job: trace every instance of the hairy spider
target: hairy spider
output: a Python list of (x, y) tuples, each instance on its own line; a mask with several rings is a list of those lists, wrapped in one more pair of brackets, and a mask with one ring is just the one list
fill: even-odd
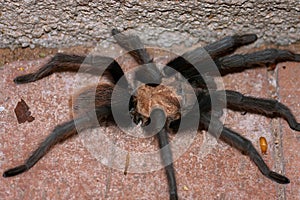
[[(76, 134), (83, 129), (94, 127), (96, 122), (91, 119), (92, 112), (97, 114), (97, 121), (110, 120), (114, 121), (112, 107), (117, 108), (121, 116), (127, 114), (136, 125), (140, 123), (144, 128), (153, 127), (147, 131), (155, 131), (161, 150), (162, 161), (164, 165), (169, 185), (170, 199), (178, 199), (172, 154), (169, 144), (167, 133), (171, 131), (175, 133), (179, 131), (180, 123), (196, 117), (195, 110), (200, 109), (198, 129), (208, 130), (211, 134), (234, 147), (250, 157), (264, 176), (280, 184), (286, 184), (290, 182), (288, 178), (270, 170), (250, 141), (224, 126), (219, 119), (222, 113), (220, 109), (224, 107), (237, 111), (256, 113), (269, 117), (281, 117), (285, 119), (293, 130), (300, 131), (300, 125), (287, 107), (276, 100), (258, 98), (247, 96), (235, 91), (225, 90), (215, 90), (211, 92), (203, 75), (196, 66), (200, 62), (205, 61), (203, 57), (203, 49), (197, 48), (173, 59), (161, 71), (154, 63), (138, 36), (121, 34), (118, 30), (113, 29), (112, 34), (120, 46), (127, 50), (137, 63), (145, 66), (135, 72), (134, 81), (145, 83), (133, 91), (132, 86), (124, 77), (124, 73), (117, 61), (110, 57), (98, 56), (86, 56), (70, 55), (58, 53), (46, 64), (36, 72), (17, 77), (13, 80), (17, 84), (22, 84), (37, 81), (56, 72), (70, 71), (75, 72), (83, 68), (83, 72), (93, 74), (98, 73), (104, 66), (108, 66), (102, 76), (109, 76), (111, 83), (101, 83), (97, 85), (95, 94), (87, 88), (78, 95), (74, 102), (73, 108), (76, 114), (73, 120), (57, 126), (22, 165), (9, 169), (3, 173), (3, 177), (11, 177), (27, 171), (32, 167), (56, 144)], [(238, 47), (252, 43), (258, 38), (255, 34), (230, 36), (204, 47), (204, 49), (216, 65), (218, 71), (222, 76), (227, 74), (285, 61), (295, 61), (300, 62), (300, 55), (286, 50), (270, 49), (242, 55), (238, 54), (230, 56)], [(180, 88), (172, 88), (166, 87), (161, 83), (166, 79), (172, 79), (176, 70), (184, 77), (192, 87), (193, 91), (197, 98), (194, 102), (188, 101), (188, 94), (180, 92)], [(95, 96), (94, 105), (84, 105), (80, 102), (91, 94)], [(218, 112), (214, 112), (212, 98), (216, 100), (216, 105), (225, 105), (218, 107)], [(203, 69), (205, 74), (214, 74), (212, 69)], [(114, 87), (118, 87), (116, 94), (118, 98), (112, 98)], [(121, 126), (130, 126), (125, 121)], [(189, 124), (183, 124), (184, 128), (189, 128)], [(209, 130), (210, 126), (217, 127)], [(76, 125), (81, 125), (79, 130)]]

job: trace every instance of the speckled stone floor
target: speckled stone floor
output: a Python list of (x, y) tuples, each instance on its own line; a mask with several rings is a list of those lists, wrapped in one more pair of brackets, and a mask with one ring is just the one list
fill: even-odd
[[(291, 183), (285, 186), (275, 183), (264, 177), (250, 159), (231, 147), (220, 141), (215, 145), (207, 147), (203, 154), (203, 141), (209, 140), (206, 132), (199, 132), (189, 149), (178, 159), (174, 163), (176, 171), (179, 199), (300, 199), (300, 134), (290, 129), (285, 121), (281, 119), (275, 119), (271, 120), (264, 117), (248, 113), (244, 115), (228, 111), (225, 124), (251, 140), (257, 149), (259, 149), (259, 137), (263, 136), (267, 139), (269, 146), (267, 154), (262, 156), (271, 169), (284, 174), (291, 179)], [(168, 187), (166, 177), (163, 169), (154, 172), (142, 173), (129, 173), (125, 176), (123, 171), (112, 169), (100, 163), (87, 149), (83, 142), (84, 138), (79, 136), (57, 145), (28, 172), (12, 178), (0, 178), (0, 199), (168, 199)], [(72, 91), (70, 84), (74, 79), (71, 73), (54, 74), (42, 80), (30, 84), (18, 85), (14, 84), (13, 78), (19, 75), (31, 72), (37, 69), (47, 61), (49, 57), (40, 59), (9, 62), (3, 65), (0, 69), (1, 84), (0, 91), (0, 168), (1, 173), (8, 168), (21, 164), (27, 157), (56, 125), (71, 119), (71, 112), (69, 102)], [(275, 71), (269, 71), (265, 68), (250, 70), (224, 77), (225, 88), (239, 91), (246, 95), (277, 99), (291, 108), (298, 121), (300, 121), (300, 88), (300, 63), (286, 62), (277, 65)], [(21, 98), (27, 103), (35, 119), (32, 123), (18, 124), (14, 111), (15, 106)], [(132, 142), (126, 137), (124, 141), (116, 141), (121, 144), (127, 142), (132, 150), (142, 148), (136, 143)], [(105, 131), (117, 134), (123, 134), (115, 127), (106, 127)], [(149, 137), (150, 145), (156, 145), (155, 141)], [(299, 45), (294, 51), (300, 52)]]

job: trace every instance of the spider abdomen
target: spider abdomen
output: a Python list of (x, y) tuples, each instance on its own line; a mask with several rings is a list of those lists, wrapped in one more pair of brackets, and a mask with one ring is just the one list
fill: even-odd
[(100, 84), (96, 86), (91, 86), (85, 87), (78, 92), (77, 95), (73, 96), (71, 104), (72, 104), (72, 109), (74, 113), (74, 114), (79, 115), (83, 113), (92, 109), (95, 109), (95, 107), (100, 106), (106, 105), (110, 105), (111, 101), (111, 95), (113, 91), (113, 85), (104, 83), (106, 84)]

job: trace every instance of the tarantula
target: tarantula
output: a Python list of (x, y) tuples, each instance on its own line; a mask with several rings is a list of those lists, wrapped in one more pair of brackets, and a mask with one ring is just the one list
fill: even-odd
[[(214, 74), (210, 68), (202, 69), (201, 74), (196, 66), (203, 61), (203, 49), (206, 51), (215, 64), (219, 73), (223, 76), (227, 74), (285, 61), (295, 61), (300, 62), (300, 55), (286, 50), (269, 49), (248, 54), (236, 54), (230, 56), (238, 47), (252, 43), (257, 40), (257, 35), (251, 34), (229, 36), (202, 48), (197, 48), (173, 59), (161, 71), (156, 65), (144, 46), (138, 36), (122, 34), (117, 29), (113, 29), (112, 34), (120, 46), (129, 52), (136, 62), (144, 67), (134, 72), (136, 80), (144, 84), (132, 92), (132, 86), (124, 76), (124, 72), (116, 60), (110, 57), (98, 56), (81, 56), (58, 53), (46, 64), (36, 72), (17, 77), (13, 80), (17, 84), (22, 84), (37, 81), (56, 72), (63, 72), (68, 71), (77, 72), (80, 67), (84, 68), (83, 72), (93, 74), (97, 73), (106, 66), (103, 76), (109, 76), (112, 83), (100, 83), (96, 88), (94, 105), (89, 106), (82, 106), (78, 99), (83, 98), (92, 93), (87, 89), (80, 93), (74, 101), (74, 109), (77, 114), (72, 121), (56, 126), (52, 132), (22, 165), (9, 169), (3, 173), (3, 177), (11, 177), (27, 171), (32, 167), (56, 144), (76, 134), (83, 129), (92, 128), (97, 122), (93, 121), (91, 117), (92, 113), (96, 113), (97, 121), (114, 120), (112, 112), (112, 106), (120, 110), (120, 116), (127, 114), (135, 124), (140, 124), (146, 129), (152, 127), (149, 131), (154, 131), (158, 139), (161, 150), (161, 156), (165, 169), (169, 186), (170, 199), (178, 199), (172, 153), (169, 145), (168, 132), (178, 132), (180, 123), (196, 117), (195, 110), (200, 109), (198, 129), (207, 130), (213, 135), (249, 156), (257, 166), (263, 175), (279, 184), (286, 184), (290, 182), (288, 178), (270, 170), (250, 141), (224, 126), (219, 119), (222, 114), (221, 110), (225, 107), (233, 110), (260, 114), (270, 117), (281, 117), (285, 119), (293, 130), (300, 131), (300, 125), (287, 107), (276, 100), (258, 98), (247, 96), (235, 91), (225, 90), (226, 91), (216, 90), (210, 92), (203, 74)], [(185, 107), (186, 94), (178, 92), (178, 88), (167, 88), (161, 83), (165, 79), (171, 79), (177, 70), (190, 84), (197, 98), (194, 103)], [(219, 112), (213, 112), (212, 97), (216, 100), (216, 105), (225, 105), (218, 108)], [(117, 101), (112, 101), (112, 93), (117, 86)], [(76, 124), (82, 125), (80, 130), (76, 129)], [(183, 124), (184, 128), (188, 129), (190, 124)], [(209, 126), (218, 127), (210, 130)], [(180, 106), (184, 106), (184, 110), (180, 110)], [(122, 126), (129, 126), (125, 122)], [(226, 98), (222, 98), (222, 92)], [(83, 111), (79, 109), (84, 107)]]

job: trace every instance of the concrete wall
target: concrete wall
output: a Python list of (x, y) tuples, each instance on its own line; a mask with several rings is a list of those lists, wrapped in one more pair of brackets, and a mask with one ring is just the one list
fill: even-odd
[(257, 33), (261, 39), (255, 44), (272, 43), (283, 45), (294, 43), (300, 40), (300, 9), (299, 0), (249, 0), (225, 0), (177, 1), (153, 1), (133, 0), (111, 1), (79, 0), (46, 0), (40, 1), (34, 0), (8, 1), (0, 0), (0, 48), (11, 47), (33, 47), (37, 46), (52, 47), (65, 47), (79, 45), (91, 45), (108, 37), (113, 26), (122, 29), (134, 29), (142, 32), (142, 37), (150, 44), (167, 47), (175, 43), (183, 43), (187, 46), (200, 42), (208, 42), (224, 36), (236, 33)]

